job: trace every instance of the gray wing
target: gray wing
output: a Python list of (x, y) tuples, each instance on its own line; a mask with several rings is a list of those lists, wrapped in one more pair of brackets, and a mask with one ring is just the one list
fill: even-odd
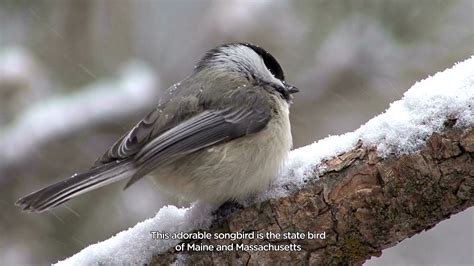
[(265, 101), (263, 94), (253, 91), (243, 91), (233, 95), (233, 103), (228, 107), (223, 109), (206, 110), (175, 126), (149, 141), (135, 156), (135, 160), (138, 170), (126, 186), (126, 188), (163, 163), (176, 156), (188, 154), (213, 145), (226, 142), (231, 140), (248, 134), (257, 132), (264, 128), (270, 119), (271, 109), (269, 102)]
[(155, 109), (146, 116), (136, 125), (128, 132), (112, 145), (113, 146), (95, 162), (94, 167), (102, 165), (112, 161), (126, 159), (131, 157), (137, 153), (152, 137), (156, 127), (157, 127), (157, 122), (160, 116), (160, 109)]

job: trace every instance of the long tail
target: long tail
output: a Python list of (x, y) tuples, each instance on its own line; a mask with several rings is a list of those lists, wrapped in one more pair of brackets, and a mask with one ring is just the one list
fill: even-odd
[(33, 212), (41, 212), (59, 205), (74, 197), (117, 181), (133, 176), (135, 171), (131, 162), (129, 161), (119, 161), (115, 162), (112, 162), (96, 167), (84, 173), (76, 174), (69, 178), (51, 185), (19, 199), (15, 204), (22, 206), (23, 210)]

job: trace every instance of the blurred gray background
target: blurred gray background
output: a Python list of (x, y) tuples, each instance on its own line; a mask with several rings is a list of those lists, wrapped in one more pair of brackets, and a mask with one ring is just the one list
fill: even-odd
[[(227, 42), (252, 42), (270, 51), (283, 66), (288, 81), (301, 89), (292, 106), (291, 119), (295, 148), (309, 144), (321, 138), (354, 130), (374, 116), (382, 112), (416, 81), (452, 66), (456, 62), (469, 58), (474, 53), (474, 4), (472, 0), (362, 1), (305, 0), (301, 1), (208, 1), (94, 0), (34, 1), (0, 0), (0, 150), (0, 265), (7, 265), (51, 263), (72, 255), (88, 245), (107, 238), (155, 214), (162, 205), (157, 189), (149, 180), (142, 180), (124, 192), (122, 182), (80, 197), (53, 211), (39, 214), (23, 213), (13, 204), (19, 197), (90, 166), (101, 153), (157, 103), (161, 91), (186, 76), (206, 50)], [(382, 257), (370, 260), (367, 265), (473, 264), (473, 208), (383, 253)]]

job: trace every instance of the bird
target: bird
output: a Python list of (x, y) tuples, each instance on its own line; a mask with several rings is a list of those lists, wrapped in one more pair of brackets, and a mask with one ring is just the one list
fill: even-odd
[(238, 201), (266, 190), (281, 170), (292, 146), (292, 139), (289, 115), (289, 108), (293, 101), (293, 94), (300, 90), (296, 87), (287, 83), (282, 68), (274, 56), (258, 45), (247, 43), (230, 43), (221, 45), (206, 52), (186, 78), (167, 89), (163, 94), (157, 106), (112, 145), (89, 169), (41, 189), (21, 198), (16, 203), (26, 212), (41, 212), (56, 207), (77, 196), (87, 192), (124, 179), (128, 179), (125, 189), (145, 176), (153, 179), (158, 185), (159, 194), (191, 203), (197, 201), (218, 205), (231, 201)]

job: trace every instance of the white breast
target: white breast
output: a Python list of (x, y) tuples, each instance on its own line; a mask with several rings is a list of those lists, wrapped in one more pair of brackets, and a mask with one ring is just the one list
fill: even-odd
[(188, 165), (173, 165), (157, 170), (153, 174), (159, 186), (160, 190), (173, 196), (180, 195), (188, 201), (200, 200), (219, 204), (231, 199), (242, 199), (266, 189), (282, 168), (287, 155), (292, 146), (292, 139), (290, 127), (288, 103), (276, 96), (272, 96), (277, 103), (277, 110), (265, 128), (261, 131), (245, 137), (195, 153), (185, 160), (180, 160), (181, 164), (185, 161)]

